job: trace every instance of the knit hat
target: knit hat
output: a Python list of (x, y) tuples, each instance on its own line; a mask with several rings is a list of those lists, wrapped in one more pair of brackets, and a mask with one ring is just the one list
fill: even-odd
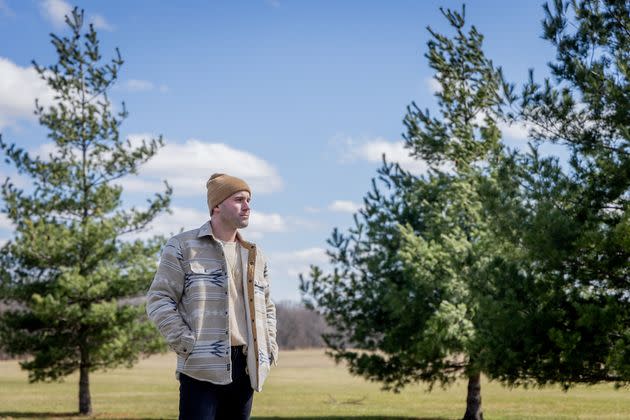
[(214, 173), (206, 183), (207, 191), (207, 201), (209, 210), (211, 215), (214, 207), (215, 207), (233, 194), (240, 191), (247, 191), (251, 194), (251, 190), (248, 184), (242, 179), (225, 174), (219, 173)]

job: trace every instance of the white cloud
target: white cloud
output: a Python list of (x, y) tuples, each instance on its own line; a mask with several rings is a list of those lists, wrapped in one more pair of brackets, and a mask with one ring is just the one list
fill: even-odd
[(416, 175), (422, 174), (427, 172), (428, 166), (425, 161), (410, 156), (409, 152), (404, 146), (404, 141), (391, 141), (381, 138), (365, 141), (358, 141), (351, 138), (340, 139), (335, 142), (341, 142), (342, 148), (346, 149), (342, 153), (342, 161), (366, 160), (367, 162), (381, 163), (383, 153), (389, 162), (398, 162), (402, 168)]
[(285, 275), (292, 278), (296, 278), (301, 274), (307, 274), (310, 270), (310, 265), (317, 265), (324, 270), (329, 262), (325, 249), (318, 247), (314, 247), (305, 249), (287, 252), (275, 252), (270, 254), (269, 258), (273, 277), (274, 273), (278, 275)]
[(54, 95), (52, 91), (42, 79), (33, 67), (22, 67), (5, 58), (0, 57), (0, 128), (15, 124), (18, 119), (27, 119), (36, 120), (33, 113), (35, 106), (35, 99), (38, 98), (41, 105), (46, 106), (52, 104)]
[[(121, 178), (118, 182), (126, 192), (154, 193), (164, 190), (163, 180), (167, 180), (177, 196), (204, 196), (206, 191), (205, 184), (210, 175), (215, 172), (226, 173), (245, 179), (252, 189), (254, 201), (258, 194), (266, 194), (278, 191), (282, 188), (283, 183), (275, 168), (265, 161), (247, 152), (233, 148), (221, 143), (209, 143), (192, 139), (184, 143), (168, 142), (154, 157), (141, 167), (138, 177), (132, 175)], [(57, 149), (53, 142), (47, 142), (34, 148), (29, 152), (46, 160), (51, 153), (56, 153)], [(154, 137), (150, 134), (136, 134), (128, 137), (133, 147), (139, 146), (143, 139), (147, 141)], [(271, 218), (265, 221), (278, 230), (278, 219)]]
[[(0, 213), (0, 231), (6, 230), (7, 231), (13, 231), (15, 227), (8, 217), (4, 213)], [(9, 239), (6, 235), (2, 235), (1, 237), (0, 235), (0, 248), (4, 246), (8, 241)]]
[[(209, 212), (192, 208), (175, 206), (171, 206), (171, 214), (165, 213), (160, 215), (151, 223), (146, 231), (129, 235), (130, 239), (134, 239), (138, 238), (145, 239), (157, 234), (163, 235), (167, 237), (178, 233), (183, 229), (184, 231), (197, 228), (209, 220)], [(242, 234), (245, 239), (261, 239), (265, 234), (283, 232), (287, 230), (287, 224), (283, 217), (274, 213), (271, 214), (258, 212), (254, 209), (251, 214), (249, 226), (242, 230)]]
[(426, 85), (429, 91), (433, 94), (437, 93), (442, 91), (442, 87), (439, 81), (433, 77), (425, 79), (425, 81)]
[(164, 84), (157, 85), (151, 81), (139, 79), (130, 79), (115, 87), (115, 89), (121, 89), (130, 92), (145, 92), (158, 90), (161, 93), (165, 93), (170, 90), (168, 86)]
[[(528, 135), (530, 128), (529, 124), (522, 122), (510, 123), (506, 121), (495, 118), (497, 117), (492, 117), (496, 122), (497, 126), (502, 133), (503, 137), (513, 141), (526, 140), (528, 139)], [(485, 118), (487, 117), (487, 114), (482, 112), (477, 114), (474, 119), (474, 123), (480, 126), (486, 126)]]
[(94, 26), (95, 29), (98, 29), (108, 31), (112, 31), (115, 29), (114, 26), (109, 23), (103, 16), (96, 14), (90, 16), (90, 21)]
[[(43, 143), (34, 148), (30, 151), (33, 156), (38, 156), (42, 159), (47, 160), (50, 155), (58, 155), (59, 151), (55, 143), (51, 142), (46, 142), (48, 143)], [(78, 153), (74, 155), (78, 158)]]
[(7, 217), (5, 213), (0, 213), (0, 229), (13, 230), (14, 226), (11, 220)]
[[(63, 0), (44, 0), (40, 2), (40, 11), (43, 17), (49, 21), (57, 29), (62, 29), (66, 27), (65, 18), (66, 16), (70, 17), (72, 14), (73, 7), (67, 2)], [(106, 18), (98, 14), (91, 14), (86, 20), (95, 26), (93, 27), (100, 30), (111, 31), (115, 29), (113, 25), (106, 20)]]
[[(234, 148), (222, 143), (210, 143), (195, 139), (190, 139), (183, 143), (167, 142), (151, 160), (141, 167), (139, 180), (127, 177), (120, 182), (127, 191), (146, 191), (146, 188), (159, 186), (158, 190), (162, 189), (160, 180), (165, 179), (173, 186), (175, 195), (194, 196), (205, 193), (205, 183), (212, 173), (225, 173), (242, 178), (251, 186), (254, 199), (259, 194), (265, 194), (279, 191), (283, 186), (282, 180), (273, 166), (264, 160), (248, 152)], [(129, 136), (133, 144), (137, 144), (143, 139), (149, 139), (153, 136), (146, 134), (137, 134)]]
[(182, 207), (172, 206), (170, 215), (166, 213), (159, 216), (151, 223), (146, 231), (128, 235), (133, 239), (139, 238), (144, 239), (160, 234), (168, 237), (174, 234), (179, 233), (181, 229), (188, 230), (196, 228), (202, 225), (208, 218), (208, 213), (200, 211), (195, 209)]
[(252, 209), (249, 226), (246, 230), (261, 234), (266, 233), (274, 233), (285, 232), (288, 230), (287, 223), (283, 217), (276, 213), (263, 213)]
[(60, 29), (65, 27), (65, 16), (70, 16), (72, 12), (72, 7), (66, 1), (60, 0), (43, 0), (40, 4), (40, 10), (43, 16), (52, 23), (55, 28)]
[(339, 212), (354, 213), (360, 209), (361, 205), (351, 201), (343, 200), (336, 200), (328, 206), (328, 210)]
[(321, 230), (326, 228), (321, 222), (310, 219), (300, 218), (302, 217), (289, 216), (287, 218), (287, 222), (293, 232), (294, 228), (312, 230), (317, 230), (321, 231)]
[(528, 135), (529, 129), (527, 125), (523, 123), (514, 123), (510, 124), (503, 121), (499, 121), (498, 126), (504, 136), (509, 139), (514, 140), (528, 140)]
[(16, 187), (22, 189), (26, 189), (32, 185), (32, 180), (25, 175), (18, 174), (14, 169), (7, 172), (0, 171), (0, 183), (4, 183), (7, 178), (10, 178), (12, 184)]

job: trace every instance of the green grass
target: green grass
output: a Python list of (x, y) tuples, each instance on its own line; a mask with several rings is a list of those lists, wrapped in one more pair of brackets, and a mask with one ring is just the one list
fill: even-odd
[[(429, 394), (424, 386), (412, 386), (397, 394), (380, 391), (380, 386), (349, 375), (343, 366), (337, 366), (319, 350), (282, 352), (279, 366), (274, 368), (263, 392), (255, 395), (253, 417), (257, 419), (283, 418), (340, 419), (344, 418), (375, 419), (397, 418), (424, 419), (458, 419), (464, 414), (466, 384), (461, 382), (445, 390), (436, 388)], [(566, 393), (555, 387), (531, 390), (509, 389), (495, 383), (483, 382), (482, 393), (485, 419), (630, 419), (630, 389), (615, 390), (611, 385), (575, 388)], [(120, 369), (92, 374), (91, 384), (94, 418), (115, 419), (171, 419), (177, 417), (178, 383), (174, 377), (175, 358), (171, 355), (162, 355), (143, 360), (132, 369)], [(13, 361), (0, 362), (0, 418), (32, 419), (53, 418), (70, 418), (77, 409), (77, 375), (69, 377), (63, 383), (41, 384), (27, 384), (27, 374)]]

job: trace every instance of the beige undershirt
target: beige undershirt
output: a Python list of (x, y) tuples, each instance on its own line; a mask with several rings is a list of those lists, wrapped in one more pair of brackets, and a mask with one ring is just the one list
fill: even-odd
[(247, 345), (247, 325), (245, 309), (245, 303), (242, 278), (242, 261), (239, 242), (222, 242), (228, 270), (229, 298), (229, 325), (231, 333), (231, 346)]

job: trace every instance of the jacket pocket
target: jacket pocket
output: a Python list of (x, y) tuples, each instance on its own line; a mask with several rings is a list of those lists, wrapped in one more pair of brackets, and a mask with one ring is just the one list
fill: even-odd
[(214, 287), (225, 288), (227, 284), (227, 274), (223, 271), (223, 266), (220, 261), (208, 260), (192, 260), (189, 264), (190, 271), (186, 273), (185, 284), (185, 290), (188, 290), (192, 288), (199, 288)]

